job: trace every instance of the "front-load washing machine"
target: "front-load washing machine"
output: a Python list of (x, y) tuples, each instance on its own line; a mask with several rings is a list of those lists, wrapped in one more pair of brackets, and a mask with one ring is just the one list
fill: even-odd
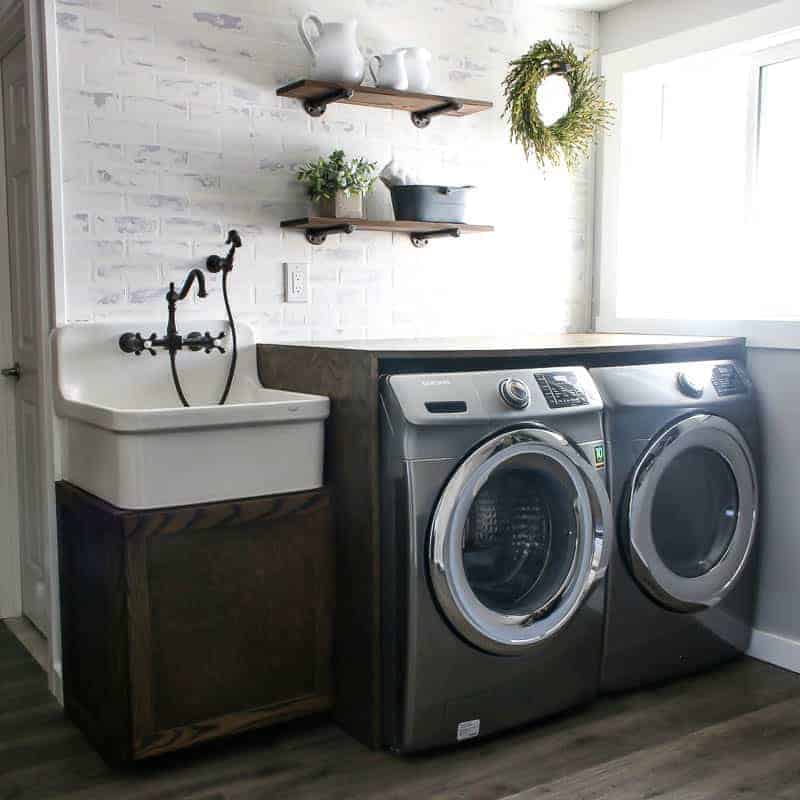
[(455, 743), (491, 734), (590, 700), (598, 694), (603, 620), (604, 580), (609, 550), (611, 508), (605, 481), (605, 448), (600, 397), (586, 369), (574, 368), (389, 376), (381, 380), (381, 555), (384, 742), (394, 750), (406, 752)]
[(599, 368), (590, 370), (605, 403), (610, 482), (616, 515), (616, 534), (609, 568), (601, 686), (604, 690), (613, 691), (653, 684), (716, 665), (744, 651), (749, 645), (754, 605), (758, 487), (758, 424), (753, 386), (742, 364), (730, 361)]

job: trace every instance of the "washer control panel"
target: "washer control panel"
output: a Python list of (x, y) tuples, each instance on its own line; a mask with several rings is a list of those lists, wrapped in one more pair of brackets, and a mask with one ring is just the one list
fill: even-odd
[(465, 425), (480, 421), (498, 421), (504, 424), (511, 420), (540, 420), (603, 411), (603, 402), (594, 382), (586, 369), (579, 366), (511, 369), (487, 371), (389, 375), (382, 378), (382, 395), (397, 402), (406, 420), (413, 424), (429, 426)]
[(557, 409), (584, 406), (589, 404), (589, 400), (580, 382), (578, 375), (570, 371), (561, 370), (549, 372), (537, 372), (535, 378), (550, 409)]
[(712, 371), (711, 378), (711, 382), (718, 396), (723, 397), (727, 396), (747, 394), (747, 385), (736, 367), (732, 362), (715, 366)]

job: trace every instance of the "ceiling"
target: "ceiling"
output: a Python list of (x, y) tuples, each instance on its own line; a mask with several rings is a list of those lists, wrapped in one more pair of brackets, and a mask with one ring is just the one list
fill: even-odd
[(540, 5), (556, 6), (564, 8), (592, 11), (606, 11), (616, 7), (625, 5), (633, 0), (547, 0)]

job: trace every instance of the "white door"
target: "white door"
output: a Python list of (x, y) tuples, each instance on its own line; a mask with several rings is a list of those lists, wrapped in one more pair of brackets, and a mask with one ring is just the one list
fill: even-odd
[[(29, 91), (25, 44), (23, 40), (2, 61), (3, 118), (8, 260), (8, 289), (0, 285), (0, 292), (10, 297), (10, 318), (2, 321), (3, 339), (11, 328), (11, 354), (6, 345), (3, 352), (5, 370), (18, 364), (19, 376), (7, 375), (2, 376), (2, 419), (13, 421), (6, 428), (3, 470), (12, 478), (6, 482), (17, 495), (8, 505), (13, 511), (16, 506), (17, 521), (6, 519), (7, 511), (1, 518), (6, 531), (18, 526), (21, 570), (21, 610), (43, 633), (47, 634), (48, 600), (45, 549), (45, 515), (39, 499), (42, 479), (40, 422), (42, 418), (38, 362), (40, 321), (39, 317), (37, 271), (34, 259), (32, 141), (30, 126)], [(15, 454), (9, 445), (16, 441)], [(0, 308), (7, 317), (8, 308)]]

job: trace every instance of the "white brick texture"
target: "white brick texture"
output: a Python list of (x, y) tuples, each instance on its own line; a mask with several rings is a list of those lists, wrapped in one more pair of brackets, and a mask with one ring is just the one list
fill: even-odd
[[(405, 113), (333, 105), (322, 119), (309, 118), (296, 102), (276, 97), (277, 86), (309, 74), (309, 58), (296, 33), (297, 21), (307, 7), (303, 0), (57, 0), (62, 108), (69, 321), (88, 321), (128, 316), (163, 317), (165, 286), (213, 252), (223, 252), (225, 231), (237, 227), (245, 240), (232, 281), (235, 314), (255, 326), (261, 340), (306, 340), (351, 337), (483, 335), (582, 329), (587, 323), (592, 164), (575, 177), (559, 171), (544, 175), (507, 140), (501, 85), (509, 61), (542, 37), (571, 41), (582, 51), (595, 46), (595, 15), (540, 7), (528, 0), (313, 0), (323, 21), (357, 17), (360, 47), (366, 56), (405, 45), (426, 46), (434, 55), (434, 92), (493, 100), (493, 110), (462, 119), (436, 118), (427, 130), (416, 130)], [(307, 199), (294, 177), (298, 164), (337, 148), (384, 163), (394, 157), (417, 172), (423, 183), (476, 184), (471, 220), (496, 225), (496, 233), (435, 241), (418, 250), (403, 235), (358, 232), (350, 236), (331, 236), (321, 248), (308, 245), (300, 233), (280, 230), (280, 220), (308, 213)], [(309, 262), (310, 303), (301, 306), (282, 303), (282, 262)], [(380, 183), (366, 203), (371, 216), (391, 218), (389, 194)], [(193, 304), (191, 312), (206, 317), (223, 313), (218, 289), (203, 304)]]

